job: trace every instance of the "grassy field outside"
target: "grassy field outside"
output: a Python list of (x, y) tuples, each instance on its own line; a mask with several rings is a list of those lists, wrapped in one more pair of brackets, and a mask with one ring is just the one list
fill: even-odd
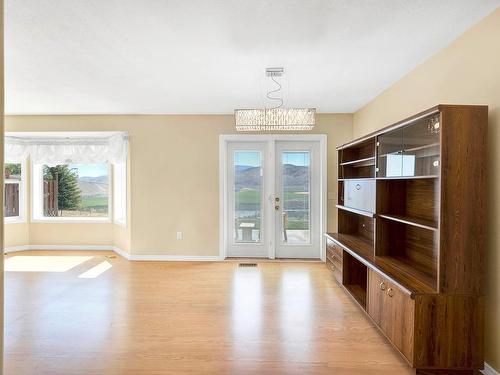
[(108, 198), (106, 197), (82, 197), (82, 207), (84, 208), (97, 207), (107, 207), (108, 205)]
[(75, 210), (70, 210), (60, 209), (58, 212), (58, 216), (63, 217), (108, 217), (108, 197), (82, 197), (81, 204), (82, 202), (81, 209)]
[[(292, 211), (288, 212), (288, 219), (287, 230), (309, 230), (308, 205), (309, 202), (305, 203), (304, 200), (307, 200), (307, 195), (301, 192), (285, 192), (285, 201), (289, 202), (293, 201), (304, 202), (304, 209), (297, 212)], [(246, 210), (250, 211), (253, 206), (256, 210), (259, 206), (260, 200), (260, 191), (252, 189), (246, 189), (235, 193), (236, 202), (242, 210)], [(255, 229), (260, 229), (260, 218), (255, 218), (248, 217), (237, 219), (237, 226), (244, 222), (245, 223), (255, 223)], [(303, 217), (294, 217), (295, 214)], [(243, 208), (244, 206), (248, 207)]]
[[(236, 197), (236, 202), (246, 204), (258, 204), (260, 200), (260, 192), (256, 190), (252, 190), (248, 189), (249, 190), (245, 190), (239, 191), (235, 193)], [(303, 201), (307, 195), (301, 192), (285, 192), (285, 200), (290, 201), (294, 200)]]

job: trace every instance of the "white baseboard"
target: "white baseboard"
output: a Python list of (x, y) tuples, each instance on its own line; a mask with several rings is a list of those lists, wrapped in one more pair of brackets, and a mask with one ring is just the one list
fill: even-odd
[(483, 374), (488, 375), (500, 375), (500, 373), (497, 371), (492, 367), (489, 364), (485, 363), (484, 366)]
[(172, 255), (129, 255), (129, 260), (134, 261), (173, 261), (171, 262), (180, 261), (197, 261), (195, 262), (204, 261), (219, 261), (224, 260), (218, 256), (194, 256)]
[(10, 253), (24, 251), (30, 250), (29, 246), (27, 245), (22, 245), (18, 246), (14, 246), (10, 247), (4, 249), (4, 253)]
[(113, 246), (101, 245), (22, 245), (20, 246), (16, 246), (8, 247), (4, 249), (4, 253), (10, 253), (22, 251), (38, 250), (73, 251), (112, 251), (114, 250)]
[(130, 254), (119, 247), (108, 245), (24, 245), (20, 246), (16, 246), (5, 248), (3, 253), (8, 253), (33, 250), (50, 250), (61, 251), (65, 250), (96, 251), (113, 251), (127, 260), (136, 261), (219, 261), (224, 259), (219, 256), (200, 256), (178, 255), (144, 255), (140, 254), (136, 255)]
[(84, 251), (113, 251), (113, 246), (103, 245), (29, 245), (29, 250), (72, 250), (79, 251), (77, 250)]
[(113, 247), (113, 251), (125, 258), (132, 261), (168, 261), (172, 262), (179, 261), (217, 261), (224, 260), (219, 256), (197, 256), (175, 255), (155, 255), (131, 254), (117, 247)]
[(130, 260), (130, 254), (122, 249), (118, 247), (114, 246), (113, 245), (112, 249), (115, 253), (128, 260)]

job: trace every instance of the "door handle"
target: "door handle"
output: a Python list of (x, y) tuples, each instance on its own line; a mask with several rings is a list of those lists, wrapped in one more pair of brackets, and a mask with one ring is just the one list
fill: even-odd
[(280, 206), (279, 205), (275, 205), (275, 209), (277, 212), (280, 208)]

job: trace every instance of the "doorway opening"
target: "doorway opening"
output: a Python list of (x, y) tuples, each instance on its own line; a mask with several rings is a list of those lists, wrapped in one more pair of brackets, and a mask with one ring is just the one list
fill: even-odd
[(326, 228), (326, 135), (225, 135), (220, 137), (220, 257), (272, 258), (324, 259), (323, 234)]

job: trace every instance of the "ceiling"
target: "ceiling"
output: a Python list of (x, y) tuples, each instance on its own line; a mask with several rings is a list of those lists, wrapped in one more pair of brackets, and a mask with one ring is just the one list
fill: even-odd
[(192, 0), (5, 0), (5, 60), (6, 112), (12, 114), (141, 114), (157, 113), (194, 114), (232, 113), (235, 108), (259, 107), (274, 104), (265, 100), (265, 92), (271, 84), (264, 74), (265, 67), (282, 66), (286, 69), (283, 81), (285, 106), (315, 107), (321, 112), (354, 112), (409, 71), (445, 46), (500, 5), (499, 0)]

